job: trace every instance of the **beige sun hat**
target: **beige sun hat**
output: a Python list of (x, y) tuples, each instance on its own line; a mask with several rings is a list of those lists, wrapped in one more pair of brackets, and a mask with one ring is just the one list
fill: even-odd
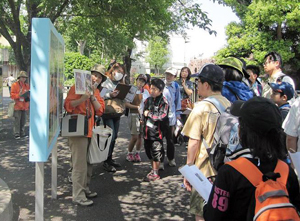
[(17, 78), (18, 80), (21, 76), (22, 77), (28, 78), (27, 73), (26, 71), (20, 71), (20, 72)]
[(102, 76), (102, 81), (104, 82), (107, 78), (107, 76), (105, 74), (105, 70), (106, 70), (104, 66), (99, 64), (95, 64), (91, 69), (91, 72), (97, 72), (101, 74)]

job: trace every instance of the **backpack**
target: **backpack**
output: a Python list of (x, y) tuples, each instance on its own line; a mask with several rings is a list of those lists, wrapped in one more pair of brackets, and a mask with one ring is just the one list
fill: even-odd
[(250, 149), (243, 149), (239, 142), (238, 127), (239, 126), (238, 117), (234, 116), (230, 113), (230, 108), (227, 108), (220, 116), (218, 120), (216, 128), (214, 134), (214, 141), (210, 152), (209, 157), (211, 164), (217, 172), (221, 166), (226, 162), (236, 159), (242, 156), (248, 157), (252, 157)]
[(289, 168), (287, 164), (280, 160), (278, 160), (276, 167), (274, 172), (269, 172), (263, 175), (261, 172), (255, 165), (245, 158), (241, 157), (240, 159), (226, 163), (235, 169), (243, 175), (256, 188), (255, 193), (255, 204), (254, 221), (276, 221), (280, 220), (284, 221), (298, 221), (300, 220), (299, 216), (295, 207), (290, 203), (288, 193), (286, 186), (289, 172)]
[(216, 107), (220, 114), (217, 123), (214, 133), (214, 139), (213, 143), (210, 148), (204, 139), (202, 140), (208, 152), (210, 162), (213, 168), (217, 171), (225, 162), (233, 160), (241, 156), (251, 157), (250, 153), (250, 149), (243, 149), (239, 143), (238, 128), (239, 123), (238, 122), (238, 117), (234, 116), (230, 112), (230, 108), (225, 109), (219, 102), (218, 100), (214, 98), (209, 97), (203, 100), (212, 103)]

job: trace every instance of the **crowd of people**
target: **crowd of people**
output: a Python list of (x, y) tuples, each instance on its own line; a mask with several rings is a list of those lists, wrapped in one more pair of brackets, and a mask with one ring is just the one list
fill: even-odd
[[(92, 93), (87, 91), (84, 95), (75, 94), (75, 86), (71, 87), (65, 100), (64, 107), (69, 114), (79, 113), (88, 116), (89, 122), (88, 136), (82, 137), (69, 137), (69, 144), (71, 152), (73, 202), (83, 206), (88, 206), (94, 204), (90, 198), (96, 197), (97, 193), (89, 189), (92, 171), (92, 165), (87, 162), (87, 154), (92, 134), (92, 127), (99, 122), (112, 129), (112, 137), (107, 158), (103, 163), (103, 168), (109, 172), (114, 172), (123, 165), (113, 159), (114, 150), (119, 130), (121, 116), (126, 112), (131, 136), (125, 158), (130, 162), (140, 162), (142, 146), (151, 164), (151, 170), (145, 177), (145, 181), (154, 182), (160, 179), (159, 171), (164, 169), (165, 150), (169, 167), (176, 167), (176, 144), (180, 135), (187, 148), (187, 155), (186, 164), (195, 164), (199, 169), (213, 184), (212, 190), (207, 203), (184, 177), (183, 183), (187, 190), (191, 191), (190, 204), (190, 213), (194, 215), (196, 220), (245, 220), (252, 219), (255, 215), (255, 186), (234, 166), (236, 161), (243, 158), (263, 174), (275, 173), (276, 168), (284, 162), (288, 169), (282, 170), (280, 175), (287, 179), (284, 183), (289, 200), (298, 211), (300, 211), (300, 197), (298, 180), (288, 156), (288, 151), (293, 152), (299, 151), (300, 145), (298, 141), (300, 130), (299, 112), (300, 100), (297, 96), (293, 79), (283, 73), (281, 56), (276, 52), (270, 52), (264, 56), (264, 73), (268, 75), (267, 81), (261, 81), (259, 67), (252, 65), (246, 66), (244, 61), (235, 57), (227, 57), (217, 64), (205, 64), (198, 73), (192, 75), (191, 71), (188, 67), (184, 67), (179, 71), (173, 67), (166, 68), (163, 78), (152, 78), (148, 75), (140, 74), (135, 78), (134, 84), (137, 89), (133, 99), (130, 103), (118, 97), (119, 92), (116, 88), (119, 83), (125, 84), (126, 72), (123, 65), (113, 61), (107, 70), (104, 66), (97, 64), (91, 69), (92, 79)], [(212, 164), (210, 157), (210, 150), (215, 142), (217, 127), (222, 126), (217, 123), (224, 110), (238, 120), (238, 133), (239, 153), (247, 149), (247, 155), (241, 154), (229, 163), (224, 161), (223, 165), (217, 171)], [(24, 136), (24, 112), (28, 110), (28, 102), (19, 96), (29, 89), (29, 85), (24, 83), (27, 78), (26, 72), (20, 72), (17, 83), (12, 84), (11, 93), (11, 98), (15, 100), (15, 137)], [(269, 179), (276, 181), (276, 177), (270, 175)], [(177, 128), (182, 129), (181, 133), (175, 132)], [(164, 145), (163, 138), (166, 142), (166, 149)]]

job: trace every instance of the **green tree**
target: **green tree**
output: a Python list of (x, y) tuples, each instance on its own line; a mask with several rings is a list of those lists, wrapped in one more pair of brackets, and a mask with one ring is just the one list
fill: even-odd
[(29, 70), (30, 61), (31, 33), (31, 21), (33, 17), (47, 17), (52, 21), (59, 30), (65, 30), (65, 36), (68, 42), (67, 46), (79, 47), (82, 54), (86, 54), (86, 48), (89, 54), (104, 54), (111, 57), (122, 57), (129, 74), (131, 66), (131, 53), (134, 46), (134, 39), (142, 40), (148, 40), (157, 35), (165, 38), (169, 32), (175, 32), (183, 34), (185, 29), (191, 26), (202, 28), (212, 33), (215, 33), (210, 28), (211, 21), (201, 9), (199, 4), (195, 3), (191, 0), (153, 0), (149, 1), (145, 0), (103, 0), (101, 1), (89, 0), (0, 0), (0, 34), (4, 36), (10, 44), (15, 54), (16, 62), (21, 69)]
[[(100, 3), (91, 1), (76, 7), (75, 14), (84, 18), (89, 18), (88, 27), (86, 27), (82, 21), (79, 29), (70, 27), (69, 32), (76, 32), (70, 39), (73, 43), (73, 48), (76, 46), (74, 42), (78, 41), (78, 30), (85, 38), (86, 42), (86, 46), (92, 50), (99, 50), (108, 57), (118, 58), (122, 57), (126, 67), (128, 74), (131, 67), (131, 54), (134, 47), (134, 39), (143, 41), (147, 41), (151, 39), (155, 36), (167, 37), (168, 33), (173, 32), (184, 34), (184, 30), (192, 26), (196, 26), (204, 29), (212, 33), (216, 33), (210, 29), (211, 21), (201, 9), (199, 4), (194, 3), (193, 1), (165, 0), (150, 0), (152, 1), (138, 0), (134, 1), (130, 0), (117, 0), (111, 1), (107, 0)], [(73, 16), (63, 20), (73, 22), (76, 20)], [(88, 35), (84, 32), (88, 30)]]
[(30, 54), (31, 44), (31, 24), (32, 18), (37, 17), (47, 17), (54, 23), (56, 19), (57, 19), (70, 3), (71, 0), (32, 0), (34, 1), (26, 0), (0, 0), (0, 34), (8, 41), (12, 48), (15, 56), (16, 62), (20, 69), (29, 71), (31, 52)]
[(241, 20), (239, 23), (232, 22), (226, 27), (227, 43), (226, 47), (218, 51), (216, 58), (218, 60), (230, 55), (238, 56), (245, 59), (248, 63), (251, 63), (261, 65), (265, 54), (271, 51), (276, 51), (280, 53), (283, 59), (285, 66), (285, 71), (296, 73), (300, 70), (300, 28), (299, 24), (300, 20), (300, 1), (296, 0), (292, 1), (288, 0), (278, 0), (270, 1), (264, 0), (250, 1), (228, 0), (224, 0), (223, 3), (231, 6)]
[(158, 36), (157, 36), (150, 40), (148, 45), (146, 49), (146, 51), (148, 54), (146, 57), (146, 61), (153, 67), (155, 68), (157, 74), (158, 73), (159, 75), (159, 71), (165, 63), (169, 60), (167, 56), (169, 53), (167, 46), (168, 45), (168, 41)]
[(64, 67), (65, 83), (66, 85), (70, 85), (74, 84), (74, 74), (73, 70), (75, 69), (86, 70), (90, 70), (93, 65), (95, 64), (92, 60), (85, 56), (80, 54), (79, 52), (67, 52), (66, 54), (65, 52)]

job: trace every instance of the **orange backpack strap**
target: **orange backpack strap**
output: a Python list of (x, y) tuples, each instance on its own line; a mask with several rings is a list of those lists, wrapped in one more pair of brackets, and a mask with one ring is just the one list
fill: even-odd
[(239, 172), (252, 183), (252, 185), (256, 187), (262, 179), (263, 174), (261, 172), (254, 164), (245, 158), (243, 157), (241, 157), (237, 159), (226, 163), (235, 169)]
[[(255, 165), (245, 158), (241, 157), (237, 159), (226, 163), (227, 164), (231, 166), (239, 172), (253, 184), (251, 185), (257, 186), (262, 179), (263, 174), (262, 173)], [(286, 185), (289, 172), (288, 173), (289, 169), (287, 164), (280, 160), (278, 160), (274, 173), (280, 173), (280, 178), (276, 179), (278, 180), (285, 185)]]
[(274, 173), (280, 173), (280, 178), (276, 179), (279, 180), (282, 184), (286, 185), (287, 183), (287, 181), (289, 173), (289, 168), (287, 164), (281, 160), (278, 160), (276, 167), (274, 171)]

